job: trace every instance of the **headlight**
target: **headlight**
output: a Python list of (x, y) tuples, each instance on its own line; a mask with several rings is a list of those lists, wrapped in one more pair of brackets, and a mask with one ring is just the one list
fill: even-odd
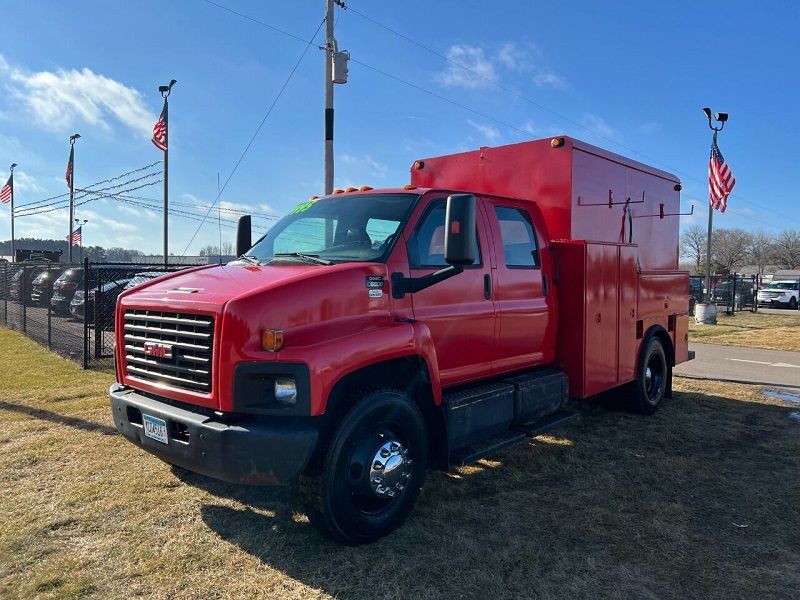
[(295, 380), (291, 379), (276, 379), (274, 385), (274, 396), (277, 401), (290, 405), (295, 405), (297, 398), (297, 389)]

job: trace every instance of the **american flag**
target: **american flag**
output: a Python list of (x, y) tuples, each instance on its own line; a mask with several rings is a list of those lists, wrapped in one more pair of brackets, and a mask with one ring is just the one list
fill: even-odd
[(727, 207), (727, 199), (734, 187), (735, 183), (735, 179), (732, 172), (727, 165), (719, 149), (715, 138), (712, 142), (709, 165), (709, 194), (712, 207), (724, 213)]
[(0, 191), (0, 202), (4, 204), (8, 203), (11, 201), (13, 194), (13, 175), (9, 177), (7, 182)]
[[(82, 235), (81, 231), (83, 226), (79, 226), (77, 229), (72, 232), (72, 239), (71, 244), (82, 244)], [(69, 236), (65, 236), (65, 239), (69, 239)]]
[(68, 163), (66, 168), (65, 177), (67, 187), (71, 189), (73, 184), (74, 158), (74, 147), (71, 147)]
[(166, 126), (165, 113), (163, 108), (158, 120), (155, 124), (153, 130), (152, 143), (160, 150), (167, 151)]

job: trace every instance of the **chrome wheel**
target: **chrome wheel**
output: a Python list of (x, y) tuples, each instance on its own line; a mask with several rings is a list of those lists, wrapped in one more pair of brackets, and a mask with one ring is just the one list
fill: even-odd
[(369, 475), (372, 492), (380, 498), (393, 498), (403, 491), (411, 474), (412, 459), (408, 455), (408, 451), (399, 441), (391, 440), (383, 444), (373, 457)]

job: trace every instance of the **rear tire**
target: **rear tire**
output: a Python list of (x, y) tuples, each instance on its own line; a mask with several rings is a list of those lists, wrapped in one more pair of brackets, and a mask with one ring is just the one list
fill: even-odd
[(663, 345), (658, 337), (653, 336), (646, 340), (642, 350), (637, 368), (637, 380), (633, 383), (628, 405), (632, 411), (645, 415), (650, 415), (656, 412), (660, 406), (666, 394), (670, 371)]
[(368, 543), (388, 534), (401, 525), (413, 509), (424, 479), (427, 462), (427, 436), (424, 418), (417, 405), (402, 392), (395, 390), (382, 390), (365, 394), (340, 422), (326, 449), (301, 479), (300, 489), (310, 521), (326, 535), (338, 542), (353, 545)]
[(792, 310), (796, 310), (798, 306), (798, 304), (796, 298), (792, 297), (789, 302), (789, 308)]

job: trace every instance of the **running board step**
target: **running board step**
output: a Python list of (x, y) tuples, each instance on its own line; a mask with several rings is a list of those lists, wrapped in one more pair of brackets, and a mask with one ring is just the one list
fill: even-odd
[(450, 456), (450, 464), (456, 466), (463, 466), (474, 462), (481, 458), (498, 452), (506, 449), (525, 439), (527, 435), (520, 431), (507, 430), (496, 434), (467, 446), (453, 451)]
[(454, 466), (463, 466), (474, 462), (484, 457), (498, 453), (520, 442), (529, 437), (534, 437), (580, 421), (580, 413), (572, 411), (561, 410), (553, 414), (546, 416), (531, 424), (519, 426), (512, 430), (507, 430), (461, 448), (452, 451), (450, 455), (450, 464)]
[(527, 436), (534, 437), (551, 431), (563, 427), (576, 423), (580, 420), (580, 413), (575, 411), (561, 410), (557, 412), (542, 418), (535, 422), (530, 424), (518, 426), (516, 429), (522, 432)]

